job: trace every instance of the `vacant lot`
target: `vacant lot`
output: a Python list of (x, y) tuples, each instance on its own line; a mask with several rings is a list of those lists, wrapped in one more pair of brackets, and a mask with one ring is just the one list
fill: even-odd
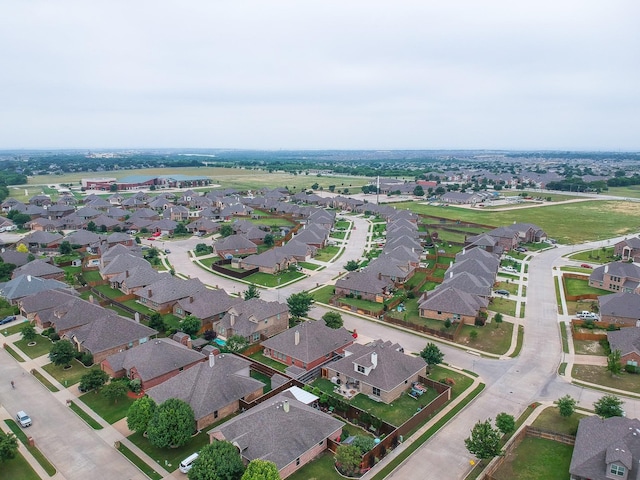
[(521, 443), (507, 459), (501, 467), (494, 475), (495, 480), (563, 480), (567, 478), (573, 447), (549, 440), (527, 437)]

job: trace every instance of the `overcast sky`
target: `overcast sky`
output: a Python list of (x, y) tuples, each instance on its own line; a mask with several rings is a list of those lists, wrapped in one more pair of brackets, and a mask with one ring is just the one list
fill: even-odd
[(470, 1), (286, 0), (66, 1), (4, 0), (0, 9), (0, 148), (130, 148), (163, 147), (284, 149), (523, 149), (640, 150), (640, 3), (636, 0)]

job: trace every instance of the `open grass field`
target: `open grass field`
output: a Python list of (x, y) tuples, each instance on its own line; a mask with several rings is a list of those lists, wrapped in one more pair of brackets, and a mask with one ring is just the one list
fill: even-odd
[(516, 222), (533, 223), (541, 227), (552, 238), (563, 244), (572, 244), (609, 238), (616, 235), (625, 235), (632, 234), (640, 230), (640, 203), (620, 201), (593, 201), (554, 205), (538, 208), (527, 208), (504, 211), (483, 211), (460, 208), (450, 206), (445, 208), (427, 205), (416, 202), (404, 202), (393, 204), (400, 209), (408, 209), (418, 213), (437, 216), (455, 220), (467, 221), (490, 225), (503, 226)]
[(542, 479), (549, 480), (563, 480), (567, 478), (572, 452), (574, 447), (549, 440), (537, 438), (527, 437), (521, 443), (507, 458), (504, 463), (493, 476), (496, 480), (538, 480)]
[(620, 187), (612, 187), (604, 194), (615, 196), (634, 198), (640, 198), (640, 185), (630, 185), (632, 186)]
[(640, 375), (623, 372), (615, 377), (610, 374), (604, 366), (584, 365), (574, 365), (572, 373), (572, 377), (576, 380), (582, 381), (617, 389), (637, 393), (640, 389)]
[[(505, 354), (510, 348), (513, 329), (513, 324), (509, 322), (503, 322), (500, 324), (489, 323), (482, 327), (467, 325), (463, 326), (456, 342), (476, 349), (499, 355)], [(475, 330), (479, 334), (474, 340), (470, 336), (470, 332)]]
[(576, 253), (569, 256), (570, 259), (587, 263), (594, 263), (598, 264), (612, 261), (615, 259), (614, 254), (614, 247), (604, 247), (599, 249), (589, 250)]

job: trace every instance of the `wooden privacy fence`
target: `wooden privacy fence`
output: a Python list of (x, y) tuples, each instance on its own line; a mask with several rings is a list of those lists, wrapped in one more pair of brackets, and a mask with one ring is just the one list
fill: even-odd
[(247, 277), (259, 271), (259, 268), (255, 268), (241, 272), (236, 271), (225, 268), (225, 265), (230, 265), (232, 261), (231, 259), (224, 259), (218, 261), (214, 263), (210, 266), (211, 270), (238, 279), (242, 279)]

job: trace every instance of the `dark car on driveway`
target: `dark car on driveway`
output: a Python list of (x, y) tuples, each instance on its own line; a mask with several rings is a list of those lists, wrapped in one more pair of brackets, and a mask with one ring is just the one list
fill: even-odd
[(15, 320), (17, 318), (14, 316), (8, 316), (0, 320), (0, 325), (3, 325), (11, 322)]
[(493, 292), (500, 295), (507, 296), (507, 298), (510, 294), (510, 292), (506, 290), (502, 289), (498, 289), (500, 290), (496, 290)]

